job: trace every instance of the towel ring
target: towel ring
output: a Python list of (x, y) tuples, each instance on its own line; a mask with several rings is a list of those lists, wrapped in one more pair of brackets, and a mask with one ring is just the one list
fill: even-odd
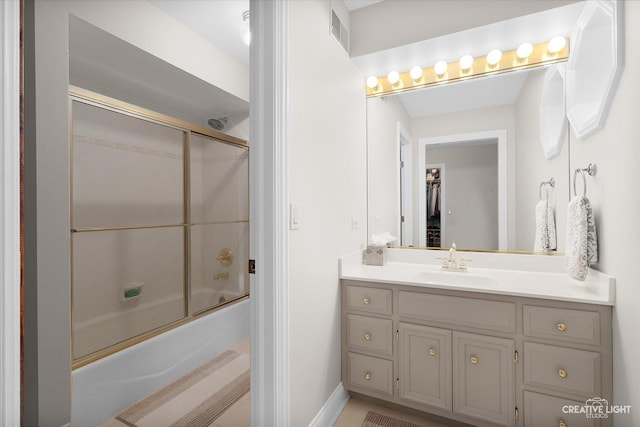
[(595, 176), (597, 172), (597, 168), (596, 164), (590, 163), (587, 168), (582, 168), (584, 169), (579, 168), (574, 171), (573, 182), (573, 190), (574, 196), (577, 196), (576, 183), (576, 178), (579, 171), (582, 174), (583, 182), (583, 197), (586, 197), (587, 189), (586, 179), (585, 172), (591, 176)]
[(555, 180), (552, 176), (549, 181), (544, 181), (540, 183), (539, 190), (539, 200), (543, 200), (542, 195), (542, 191), (543, 187), (545, 188), (546, 200), (548, 200), (549, 193), (548, 192), (548, 188), (545, 186), (547, 185), (551, 186), (553, 188), (555, 185)]

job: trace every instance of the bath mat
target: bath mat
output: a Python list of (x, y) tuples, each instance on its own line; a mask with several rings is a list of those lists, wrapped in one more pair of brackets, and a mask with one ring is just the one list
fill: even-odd
[(228, 350), (154, 393), (117, 415), (116, 419), (132, 427), (202, 427), (211, 425), (224, 411), (248, 392), (250, 383), (249, 355), (232, 350)]
[(423, 426), (388, 416), (373, 411), (369, 411), (366, 416), (364, 421), (361, 427), (423, 427)]

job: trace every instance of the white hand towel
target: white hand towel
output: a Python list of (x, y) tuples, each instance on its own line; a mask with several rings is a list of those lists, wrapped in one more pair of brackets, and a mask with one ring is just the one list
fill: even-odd
[(583, 196), (576, 196), (570, 202), (568, 207), (567, 228), (567, 235), (565, 259), (565, 267), (569, 275), (576, 280), (585, 280), (588, 273), (589, 265), (596, 263), (598, 259), (597, 248), (597, 239), (594, 216), (589, 200)]
[(539, 252), (557, 249), (557, 242), (554, 211), (547, 200), (540, 200), (536, 206), (536, 228), (534, 246), (534, 251)]

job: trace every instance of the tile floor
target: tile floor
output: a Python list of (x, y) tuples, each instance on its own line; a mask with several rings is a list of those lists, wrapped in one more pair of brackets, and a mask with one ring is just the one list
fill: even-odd
[(400, 420), (413, 423), (425, 427), (450, 427), (450, 424), (443, 424), (416, 414), (412, 414), (406, 413), (398, 409), (394, 409), (367, 401), (352, 397), (348, 402), (336, 423), (334, 427), (360, 427), (364, 420), (368, 411), (374, 411), (378, 413), (396, 418)]
[[(393, 409), (353, 397), (349, 401), (337, 421), (334, 427), (360, 427), (368, 411), (372, 410), (382, 414), (394, 417), (399, 419), (426, 427), (449, 427), (449, 424), (442, 424), (418, 415), (405, 413), (397, 409)], [(235, 403), (220, 416), (211, 427), (250, 427), (250, 392)], [(250, 354), (250, 340), (248, 337), (235, 345), (232, 349), (246, 354)], [(127, 426), (113, 417), (100, 425), (100, 427), (124, 427)]]

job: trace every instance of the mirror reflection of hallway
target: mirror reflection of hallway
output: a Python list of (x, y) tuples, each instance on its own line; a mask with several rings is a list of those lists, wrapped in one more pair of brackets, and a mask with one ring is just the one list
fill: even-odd
[(426, 247), (450, 247), (454, 241), (459, 247), (494, 250), (499, 248), (498, 162), (497, 139), (490, 139), (430, 146), (426, 147), (424, 176), (426, 177)]
[(426, 186), (426, 216), (427, 220), (426, 231), (426, 241), (428, 247), (442, 247), (442, 242), (443, 222), (442, 211), (445, 207), (443, 203), (445, 196), (444, 175), (445, 169), (445, 164), (427, 164), (425, 172)]

